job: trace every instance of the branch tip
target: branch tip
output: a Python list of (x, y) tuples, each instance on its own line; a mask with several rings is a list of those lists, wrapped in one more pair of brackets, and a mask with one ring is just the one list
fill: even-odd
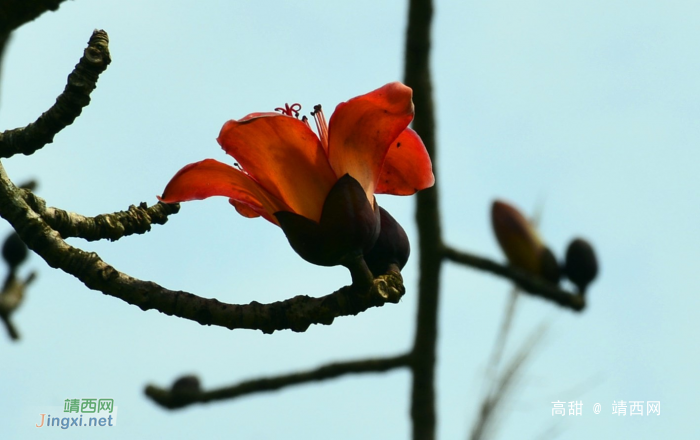
[(95, 30), (92, 35), (84, 52), (83, 56), (68, 77), (65, 89), (57, 98), (55, 104), (44, 113), (34, 122), (25, 127), (5, 131), (0, 134), (0, 157), (8, 158), (17, 154), (30, 155), (53, 141), (54, 136), (71, 123), (81, 114), (83, 108), (90, 103), (90, 94), (95, 89), (99, 75), (106, 70), (111, 61), (108, 45), (108, 34), (102, 30)]

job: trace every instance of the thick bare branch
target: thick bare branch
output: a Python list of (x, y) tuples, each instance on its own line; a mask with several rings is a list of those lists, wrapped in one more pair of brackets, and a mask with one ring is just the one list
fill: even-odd
[(145, 394), (161, 406), (171, 409), (181, 408), (196, 403), (204, 403), (221, 400), (229, 400), (255, 393), (279, 390), (294, 385), (327, 380), (350, 374), (377, 373), (408, 366), (410, 362), (410, 356), (406, 354), (398, 356), (367, 360), (333, 363), (311, 370), (274, 377), (269, 377), (244, 381), (232, 386), (202, 392), (198, 388), (178, 390), (176, 386), (171, 389), (165, 389), (150, 385), (146, 387)]
[(215, 325), (233, 329), (237, 328), (256, 329), (269, 334), (276, 330), (289, 329), (300, 332), (305, 330), (312, 324), (331, 324), (337, 316), (355, 315), (372, 307), (381, 306), (388, 302), (397, 303), (405, 292), (400, 272), (391, 272), (374, 279), (370, 288), (346, 286), (331, 294), (320, 298), (297, 296), (287, 300), (268, 304), (252, 303), (245, 305), (226, 304), (214, 299), (207, 299), (182, 291), (172, 291), (152, 282), (139, 280), (120, 272), (105, 262), (95, 253), (88, 253), (69, 245), (29, 206), (24, 198), (26, 192), (15, 187), (9, 179), (4, 169), (0, 164), (0, 215), (11, 223), (27, 246), (43, 258), (51, 267), (58, 268), (76, 277), (88, 287), (137, 306), (144, 310), (154, 309), (166, 314), (192, 320), (204, 325)]
[(109, 214), (102, 214), (95, 217), (86, 217), (79, 214), (62, 210), (57, 208), (46, 207), (45, 201), (28, 191), (25, 195), (25, 199), (34, 211), (39, 214), (47, 224), (64, 238), (77, 237), (92, 241), (104, 239), (115, 241), (124, 236), (135, 234), (141, 234), (150, 231), (152, 224), (165, 224), (169, 216), (179, 211), (179, 204), (167, 204), (159, 202), (149, 207), (143, 201), (139, 206), (131, 205), (127, 211), (121, 211)]
[(30, 155), (47, 144), (52, 142), (55, 135), (75, 120), (90, 101), (90, 94), (95, 88), (99, 76), (107, 67), (111, 61), (108, 46), (108, 37), (106, 32), (101, 30), (95, 30), (92, 35), (82, 57), (68, 78), (67, 84), (63, 92), (58, 97), (55, 104), (35, 121), (25, 127), (10, 130), (0, 133), (0, 157), (6, 158), (18, 154)]
[(464, 252), (458, 251), (449, 247), (444, 247), (444, 257), (448, 260), (491, 273), (508, 279), (514, 282), (524, 291), (530, 294), (546, 299), (566, 308), (579, 312), (585, 308), (585, 297), (581, 295), (566, 291), (540, 277), (510, 266), (506, 266), (482, 257)]
[(0, 81), (2, 78), (2, 67), (4, 59), (5, 51), (7, 48), (9, 44), (9, 42), (11, 38), (11, 34), (4, 34), (0, 33)]
[(58, 9), (60, 4), (66, 0), (2, 0), (0, 3), (0, 34), (6, 34), (26, 23), (32, 21), (47, 11), (54, 11)]
[(417, 324), (413, 349), (412, 388), (411, 402), (412, 436), (413, 440), (433, 440), (435, 436), (436, 419), (435, 398), (435, 375), (437, 328), (442, 260), (441, 256), (442, 243), (439, 204), (437, 159), (435, 133), (435, 120), (430, 67), (431, 29), (433, 6), (432, 0), (410, 0), (405, 55), (405, 83), (413, 89), (413, 95), (416, 111), (413, 128), (421, 137), (432, 160), (436, 182), (433, 187), (417, 193), (416, 219), (419, 237), (419, 258), (420, 272), (418, 298)]

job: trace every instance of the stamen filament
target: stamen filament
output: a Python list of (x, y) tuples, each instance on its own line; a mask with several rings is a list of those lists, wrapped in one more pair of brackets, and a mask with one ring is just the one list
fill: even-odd
[(322, 111), (322, 107), (319, 103), (319, 105), (314, 106), (314, 111), (310, 114), (314, 117), (319, 135), (320, 140), (324, 149), (328, 152), (328, 142), (329, 138), (328, 125)]
[(310, 130), (311, 128), (309, 121), (308, 123), (308, 118), (304, 115), (301, 120), (303, 122), (309, 127)]

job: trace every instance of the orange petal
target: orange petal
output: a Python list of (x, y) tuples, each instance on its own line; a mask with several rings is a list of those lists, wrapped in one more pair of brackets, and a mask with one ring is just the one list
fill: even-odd
[(229, 203), (233, 206), (239, 214), (245, 217), (250, 218), (256, 218), (262, 216), (258, 212), (252, 208), (247, 204), (238, 201), (234, 199), (229, 199)]
[(323, 203), (330, 189), (337, 180), (331, 168), (318, 138), (306, 124), (295, 118), (273, 113), (251, 114), (238, 121), (229, 121), (223, 126), (218, 141), (224, 150), (238, 161), (244, 170), (272, 195), (288, 205), (288, 210), (304, 216), (315, 221), (320, 219)]
[(435, 182), (430, 158), (422, 141), (415, 131), (407, 127), (391, 145), (385, 159), (375, 192), (381, 194), (410, 195), (420, 190), (431, 187)]
[(388, 148), (407, 127), (413, 118), (412, 90), (401, 83), (395, 82), (386, 85), (365, 95), (360, 96), (338, 105), (330, 120), (329, 127), (329, 160), (337, 176), (342, 176), (347, 173), (356, 179), (366, 191), (369, 200), (371, 201)]
[(232, 203), (241, 214), (247, 217), (256, 216), (261, 216), (278, 225), (277, 219), (272, 215), (276, 212), (289, 209), (284, 203), (270, 194), (256, 182), (242, 172), (235, 168), (212, 159), (207, 159), (186, 166), (176, 173), (167, 185), (160, 200), (166, 203), (173, 203), (194, 200), (201, 200), (213, 196), (222, 196), (229, 197)]

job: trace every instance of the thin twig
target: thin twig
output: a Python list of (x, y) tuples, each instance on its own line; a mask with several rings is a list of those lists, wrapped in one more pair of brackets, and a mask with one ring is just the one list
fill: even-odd
[(34, 211), (38, 213), (47, 224), (64, 238), (77, 237), (92, 241), (104, 239), (115, 241), (124, 236), (135, 234), (142, 234), (151, 230), (151, 224), (166, 224), (169, 215), (179, 212), (179, 204), (167, 204), (160, 202), (148, 207), (146, 203), (142, 203), (138, 206), (131, 205), (127, 211), (121, 211), (109, 214), (102, 214), (95, 217), (86, 217), (79, 214), (62, 210), (57, 208), (46, 207), (45, 201), (27, 190), (24, 197)]
[(480, 408), (477, 420), (471, 433), (470, 440), (480, 440), (487, 437), (489, 433), (493, 431), (493, 422), (506, 396), (511, 392), (512, 388), (520, 374), (526, 361), (531, 355), (536, 345), (538, 344), (545, 332), (546, 327), (543, 323), (535, 329), (513, 357), (505, 370), (496, 383), (493, 390), (488, 397), (484, 399)]
[(519, 288), (513, 287), (507, 303), (505, 312), (502, 320), (488, 365), (487, 374), (487, 383), (491, 382), (488, 388), (487, 395), (491, 394), (493, 390), (493, 385), (495, 385), (500, 363), (506, 344), (515, 314), (516, 306), (519, 295)]
[(514, 282), (524, 291), (532, 295), (540, 297), (553, 302), (568, 309), (579, 312), (583, 310), (586, 304), (585, 299), (582, 295), (577, 294), (564, 290), (542, 278), (531, 274), (525, 271), (509, 266), (503, 265), (489, 259), (465, 252), (456, 250), (448, 246), (444, 247), (444, 257), (448, 260), (491, 273), (508, 279)]
[(0, 157), (8, 158), (16, 154), (30, 155), (47, 144), (52, 142), (55, 135), (75, 120), (90, 102), (90, 93), (95, 89), (99, 75), (104, 72), (111, 61), (108, 46), (108, 37), (106, 32), (101, 30), (95, 30), (92, 35), (82, 57), (73, 71), (68, 77), (67, 84), (64, 90), (58, 97), (55, 104), (35, 121), (25, 127), (10, 130), (0, 133)]
[(407, 354), (376, 359), (333, 363), (311, 370), (273, 377), (268, 377), (244, 381), (232, 386), (206, 391), (192, 390), (180, 391), (160, 388), (152, 385), (146, 386), (145, 394), (161, 406), (171, 409), (179, 408), (196, 403), (204, 403), (221, 400), (230, 400), (250, 394), (277, 390), (291, 386), (305, 383), (322, 381), (350, 374), (375, 373), (385, 372), (394, 369), (409, 366), (411, 356)]
[(16, 327), (12, 321), (11, 322), (11, 317), (7, 314), (0, 312), (0, 319), (5, 327), (8, 334), (13, 341), (16, 341), (20, 339), (19, 333)]

